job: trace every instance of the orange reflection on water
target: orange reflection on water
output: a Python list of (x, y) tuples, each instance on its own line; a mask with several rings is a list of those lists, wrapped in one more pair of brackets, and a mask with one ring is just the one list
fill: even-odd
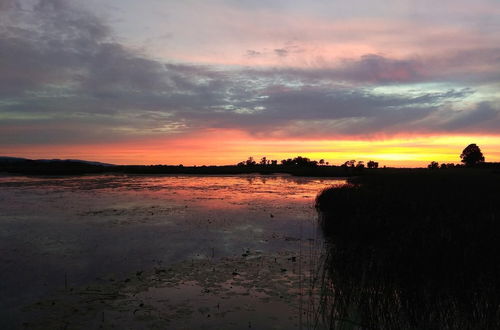
[(125, 192), (134, 193), (139, 189), (142, 193), (146, 193), (152, 198), (157, 198), (180, 204), (188, 204), (210, 209), (234, 209), (246, 207), (285, 206), (291, 203), (311, 203), (319, 192), (328, 186), (344, 184), (345, 179), (325, 178), (307, 178), (282, 175), (271, 175), (267, 176), (257, 175), (228, 175), (226, 176), (150, 176), (128, 177), (128, 187), (124, 184)]
[(312, 205), (314, 199), (320, 191), (333, 185), (341, 185), (346, 183), (346, 179), (330, 178), (296, 177), (288, 175), (278, 174), (274, 175), (230, 175), (214, 176), (192, 175), (157, 175), (153, 176), (131, 175), (99, 175), (72, 177), (46, 177), (42, 178), (24, 177), (0, 177), (0, 184), (5, 187), (11, 186), (16, 188), (66, 192), (83, 192), (92, 194), (104, 205), (109, 198), (114, 206), (139, 206), (153, 202), (174, 207), (196, 207), (208, 209), (275, 208), (289, 208), (293, 205)]

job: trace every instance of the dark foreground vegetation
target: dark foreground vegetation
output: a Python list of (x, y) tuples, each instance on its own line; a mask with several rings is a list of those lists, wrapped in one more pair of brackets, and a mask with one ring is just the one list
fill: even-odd
[(500, 329), (500, 175), (499, 171), (462, 168), (450, 170), (436, 170), (404, 171), (361, 176), (352, 179), (348, 186), (327, 189), (317, 197), (316, 206), (320, 214), (320, 223), (327, 241), (326, 257), (321, 284), (321, 313), (332, 329)]

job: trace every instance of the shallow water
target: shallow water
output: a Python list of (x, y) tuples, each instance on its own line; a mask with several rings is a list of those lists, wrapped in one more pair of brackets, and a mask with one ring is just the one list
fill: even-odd
[(16, 328), (23, 320), (22, 307), (43, 299), (57, 289), (83, 286), (105, 277), (123, 278), (132, 273), (188, 261), (216, 260), (225, 257), (238, 257), (256, 251), (264, 256), (284, 251), (297, 251), (303, 243), (317, 241), (316, 213), (313, 207), (314, 198), (323, 188), (344, 183), (342, 179), (301, 178), (282, 175), (264, 176), (256, 175), (234, 176), (147, 176), (101, 175), (73, 177), (0, 177), (0, 291), (2, 295), (0, 306), (2, 322)]

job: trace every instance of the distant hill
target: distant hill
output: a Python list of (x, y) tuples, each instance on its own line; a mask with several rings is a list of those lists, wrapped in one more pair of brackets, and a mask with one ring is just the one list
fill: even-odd
[(14, 157), (0, 156), (0, 163), (15, 163), (27, 161), (30, 159)]
[(94, 161), (90, 161), (74, 159), (40, 159), (35, 161), (44, 162), (69, 162), (82, 163), (91, 165), (102, 166), (115, 166), (117, 165), (106, 163), (98, 162)]
[(102, 166), (116, 166), (113, 164), (99, 162), (74, 159), (39, 159), (35, 160), (31, 159), (15, 157), (1, 156), (0, 157), (0, 163), (11, 163), (30, 162), (53, 163), (79, 163), (91, 165)]

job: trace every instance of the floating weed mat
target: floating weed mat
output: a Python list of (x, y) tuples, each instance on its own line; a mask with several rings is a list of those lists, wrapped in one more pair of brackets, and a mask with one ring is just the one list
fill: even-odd
[(318, 294), (315, 285), (321, 258), (319, 254), (302, 255), (292, 252), (284, 252), (270, 255), (255, 251), (247, 251), (240, 256), (220, 259), (190, 260), (167, 267), (159, 266), (147, 271), (139, 271), (119, 280), (111, 276), (105, 279), (97, 279), (92, 285), (82, 288), (67, 288), (26, 308), (30, 320), (22, 324), (29, 329), (189, 329), (281, 329), (318, 328)]

